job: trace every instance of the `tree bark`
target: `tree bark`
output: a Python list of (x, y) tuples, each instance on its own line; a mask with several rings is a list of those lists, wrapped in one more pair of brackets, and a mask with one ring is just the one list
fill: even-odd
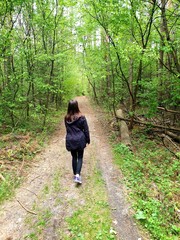
[(180, 142), (180, 135), (175, 134), (169, 131), (167, 131), (166, 134), (175, 140), (179, 142)]
[(132, 145), (131, 142), (130, 138), (129, 133), (128, 127), (126, 123), (123, 119), (124, 119), (123, 113), (124, 112), (120, 109), (116, 111), (116, 116), (117, 114), (118, 119), (121, 119), (120, 124), (120, 128), (121, 142), (125, 145), (131, 148)]

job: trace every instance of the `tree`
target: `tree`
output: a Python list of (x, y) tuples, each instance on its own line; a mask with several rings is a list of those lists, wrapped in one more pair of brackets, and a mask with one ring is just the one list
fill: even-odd
[[(103, 42), (102, 40), (99, 55), (103, 48), (107, 50), (105, 54), (107, 65), (104, 82), (110, 90), (114, 85), (113, 95), (109, 96), (108, 91), (103, 90), (108, 99), (111, 98), (117, 104), (123, 101), (131, 117), (130, 129), (133, 127), (133, 120), (136, 113), (136, 110), (139, 105), (148, 107), (149, 113), (155, 113), (160, 102), (159, 95), (163, 96), (162, 102), (175, 107), (178, 102), (177, 91), (176, 94), (176, 101), (172, 96), (168, 99), (166, 94), (159, 94), (160, 90), (158, 86), (162, 83), (162, 78), (166, 78), (167, 69), (169, 72), (172, 84), (170, 88), (174, 87), (173, 94), (178, 87), (177, 85), (178, 77), (178, 52), (175, 37), (173, 33), (173, 42), (169, 36), (168, 22), (174, 29), (178, 20), (174, 17), (178, 15), (178, 1), (172, 5), (171, 1), (166, 1), (169, 5), (168, 9), (173, 6), (171, 12), (171, 20), (167, 18), (164, 12), (167, 8), (163, 8), (163, 3), (155, 0), (143, 1), (130, 0), (128, 1), (99, 1), (94, 2), (90, 1), (85, 1), (85, 20), (89, 16), (92, 22), (97, 24), (96, 28), (102, 29), (101, 39), (107, 39)], [(157, 68), (158, 58), (168, 50), (167, 63), (162, 61), (160, 68), (163, 66), (164, 74), (160, 76), (159, 68)], [(161, 16), (164, 32), (163, 38), (160, 30), (162, 27), (159, 20), (159, 16)], [(98, 86), (99, 80), (94, 78), (93, 93), (94, 91), (94, 86)], [(163, 43), (164, 48), (159, 48), (158, 42)], [(162, 91), (165, 93), (166, 81), (164, 83)], [(89, 53), (92, 49), (92, 46), (89, 46)], [(85, 55), (88, 59), (88, 54)], [(109, 84), (111, 82), (114, 84)]]
[(1, 18), (0, 33), (3, 36), (0, 41), (1, 50), (0, 61), (1, 66), (0, 71), (0, 84), (1, 124), (11, 125), (14, 127), (24, 122), (37, 117), (41, 119), (43, 127), (45, 125), (48, 113), (51, 107), (55, 105), (56, 109), (62, 104), (63, 96), (65, 94), (64, 82), (65, 84), (68, 69), (66, 67), (75, 51), (73, 43), (74, 38), (72, 28), (74, 17), (71, 11), (75, 3), (67, 1), (38, 1), (34, 0), (20, 1), (8, 1), (4, 0), (1, 4)]

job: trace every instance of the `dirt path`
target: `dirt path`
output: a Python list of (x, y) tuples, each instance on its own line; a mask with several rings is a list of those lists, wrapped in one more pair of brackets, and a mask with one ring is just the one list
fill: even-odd
[[(33, 222), (39, 212), (43, 213), (44, 216), (50, 214), (44, 210), (48, 208), (51, 212), (50, 222), (41, 239), (46, 240), (51, 239), (58, 240), (57, 234), (57, 230), (65, 224), (64, 218), (72, 214), (77, 205), (83, 205), (83, 194), (88, 188), (87, 179), (91, 172), (93, 164), (97, 164), (101, 170), (107, 189), (115, 229), (117, 233), (117, 239), (128, 240), (134, 240), (143, 239), (138, 232), (136, 226), (133, 222), (130, 216), (130, 207), (125, 201), (122, 182), (122, 175), (112, 163), (112, 155), (110, 147), (108, 143), (107, 138), (98, 119), (98, 114), (93, 111), (87, 98), (85, 97), (77, 97), (81, 111), (85, 114), (89, 125), (91, 136), (91, 144), (86, 148), (82, 173), (83, 183), (81, 187), (81, 192), (74, 184), (72, 180), (72, 175), (70, 155), (65, 148), (65, 131), (63, 122), (44, 151), (38, 157), (25, 182), (16, 192), (15, 198), (1, 206), (0, 211), (0, 240), (6, 240), (11, 239), (15, 240), (24, 239), (31, 231), (33, 227)], [(59, 191), (51, 191), (50, 186), (57, 189)], [(92, 154), (97, 158), (92, 161)], [(58, 182), (61, 183), (59, 188)]]

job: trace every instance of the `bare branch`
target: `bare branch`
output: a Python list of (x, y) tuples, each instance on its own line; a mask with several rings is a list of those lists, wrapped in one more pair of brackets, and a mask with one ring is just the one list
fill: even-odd
[(17, 201), (21, 206), (23, 208), (29, 213), (34, 214), (32, 215), (36, 215), (38, 214), (28, 209), (17, 199), (16, 198)]

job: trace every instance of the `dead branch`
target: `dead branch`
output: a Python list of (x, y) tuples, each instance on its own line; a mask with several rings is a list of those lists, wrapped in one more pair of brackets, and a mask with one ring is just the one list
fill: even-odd
[(158, 110), (166, 111), (167, 112), (176, 114), (180, 114), (180, 112), (178, 111), (172, 110), (165, 108), (161, 107), (157, 107)]
[(180, 135), (175, 134), (169, 131), (167, 131), (166, 134), (175, 140), (179, 142), (180, 142)]
[(18, 172), (18, 175), (20, 175), (22, 171), (24, 164), (24, 157), (23, 155), (23, 160), (20, 168)]
[(0, 174), (0, 179), (3, 179), (1, 180), (6, 181), (6, 179), (2, 176), (4, 175)]
[[(148, 126), (151, 126), (153, 128), (160, 128), (161, 129), (175, 131), (180, 132), (180, 129), (178, 128), (171, 127), (160, 125), (153, 124), (149, 122), (142, 122), (134, 119), (133, 122), (136, 123)], [(132, 120), (124, 118), (120, 117), (117, 116), (117, 120), (118, 119), (130, 122)]]
[(176, 151), (180, 151), (179, 145), (178, 147), (175, 143), (174, 143), (170, 137), (164, 134), (164, 138), (165, 136), (171, 144), (176, 150)]
[(179, 152), (180, 152), (180, 147), (174, 143), (170, 137), (164, 134), (162, 134), (162, 141), (164, 146), (177, 158), (179, 158), (176, 153)]
[(31, 183), (38, 178), (42, 176), (40, 175), (37, 176), (33, 179), (29, 182)]
[(17, 199), (16, 198), (17, 201), (22, 207), (23, 208), (29, 213), (34, 214), (32, 215), (36, 215), (38, 214), (28, 209)]
[(22, 188), (32, 193), (38, 197), (38, 195), (34, 192), (26, 188)]
[(14, 170), (14, 166), (8, 165), (3, 165), (2, 168), (4, 170), (10, 170), (10, 172), (13, 168)]

